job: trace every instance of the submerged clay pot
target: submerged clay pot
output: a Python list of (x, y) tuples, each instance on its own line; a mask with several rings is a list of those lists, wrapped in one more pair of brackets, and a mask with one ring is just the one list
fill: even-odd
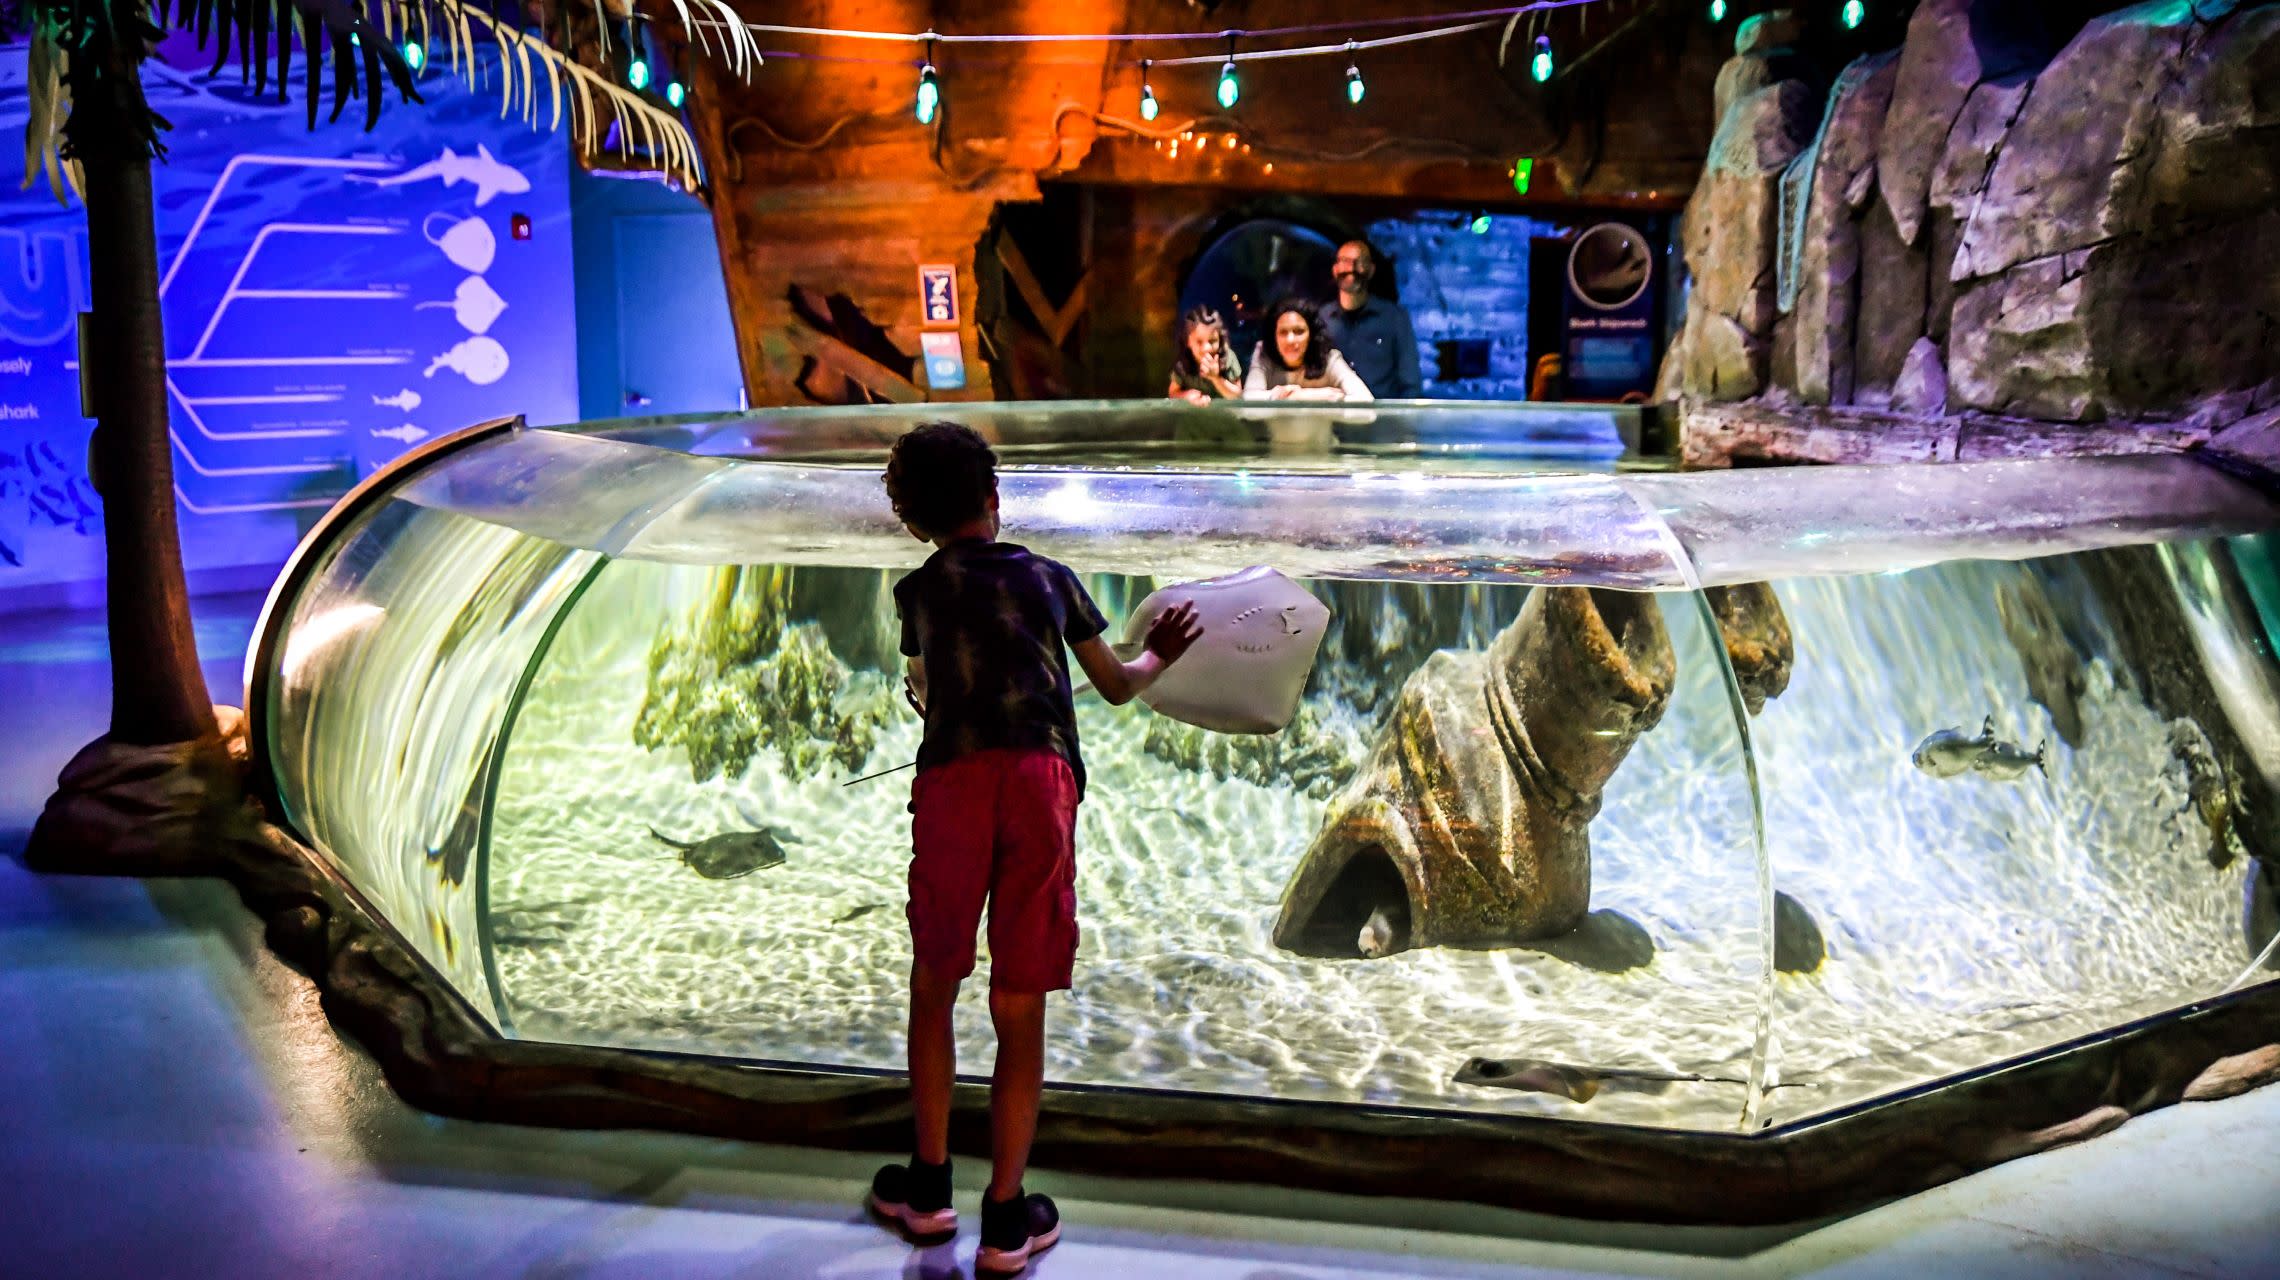
[(1573, 930), (1588, 909), (1590, 885), (1588, 824), (1599, 808), (1601, 791), (1638, 736), (1660, 722), (1673, 684), (1675, 661), (1659, 604), (1651, 594), (1552, 586), (1531, 593), (1520, 615), (1483, 653), (1437, 652), (1411, 676), (1362, 773), (1340, 794), (1286, 889), (1274, 935), (1277, 946), (1304, 954), (1356, 957), (1365, 926), (1376, 925), (1375, 956), (1421, 946), (1497, 948)]

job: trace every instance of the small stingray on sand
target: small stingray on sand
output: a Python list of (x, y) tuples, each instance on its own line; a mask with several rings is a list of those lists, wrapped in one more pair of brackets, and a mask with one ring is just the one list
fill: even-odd
[(650, 834), (658, 841), (680, 851), (680, 860), (702, 877), (719, 880), (735, 879), (760, 870), (781, 865), (786, 859), (783, 843), (800, 843), (794, 836), (774, 828), (714, 835), (693, 843), (678, 841), (650, 827)]

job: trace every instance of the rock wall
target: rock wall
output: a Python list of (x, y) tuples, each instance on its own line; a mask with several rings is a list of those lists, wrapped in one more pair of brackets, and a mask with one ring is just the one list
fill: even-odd
[(1743, 30), (1719, 83), (1720, 126), (1688, 212), (1683, 244), (1696, 287), (1661, 381), (1666, 395), (1703, 403), (1761, 398), (1773, 406), (1856, 406), (1921, 419), (1997, 417), (2046, 423), (2187, 424), (2214, 431), (2271, 409), (2280, 391), (2280, 4), (2150, 2), (2104, 14), (2062, 41), (2039, 26), (2036, 7), (1997, 0), (1922, 0), (1900, 49), (1856, 60), (1816, 102), (1802, 78), (1780, 79), (1766, 36), (1785, 16)]

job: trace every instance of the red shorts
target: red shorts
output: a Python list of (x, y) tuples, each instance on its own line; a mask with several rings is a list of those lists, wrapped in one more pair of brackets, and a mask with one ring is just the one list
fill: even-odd
[(912, 786), (913, 846), (907, 911), (917, 960), (938, 975), (963, 979), (976, 967), (976, 931), (988, 897), (992, 988), (1017, 994), (1069, 989), (1077, 940), (1073, 838), (1078, 794), (1071, 766), (1056, 751), (1034, 749), (982, 751), (921, 771)]

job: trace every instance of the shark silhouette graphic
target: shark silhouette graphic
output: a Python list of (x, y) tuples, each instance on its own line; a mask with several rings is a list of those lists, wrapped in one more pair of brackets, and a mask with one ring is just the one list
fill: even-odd
[(476, 185), (475, 206), (483, 207), (499, 194), (519, 194), (530, 190), (529, 181), (523, 174), (493, 157), (485, 145), (479, 144), (475, 156), (463, 156), (446, 147), (438, 158), (396, 175), (376, 178), (350, 174), (349, 180), (380, 186), (400, 185), (439, 177), (447, 187), (464, 181)]

